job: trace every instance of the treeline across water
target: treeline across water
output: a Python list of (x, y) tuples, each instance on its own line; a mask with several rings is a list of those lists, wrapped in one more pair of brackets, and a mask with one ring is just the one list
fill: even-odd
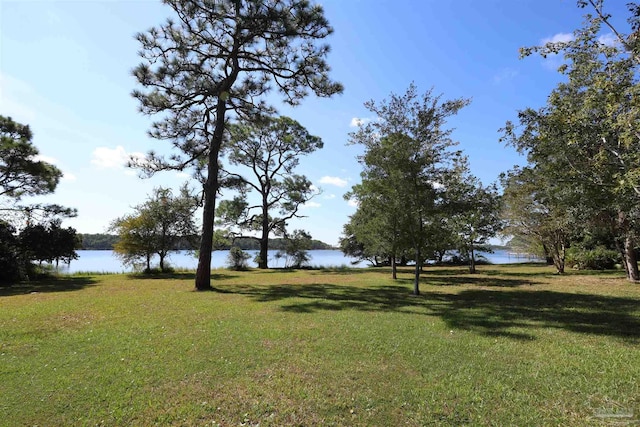
[[(113, 250), (115, 243), (121, 238), (117, 235), (109, 234), (79, 234), (82, 242), (81, 250)], [(260, 250), (259, 241), (251, 238), (244, 237), (235, 239), (234, 244), (225, 244), (219, 245), (214, 249), (221, 250), (228, 250), (233, 246), (239, 247), (244, 250)], [(277, 238), (275, 239), (269, 239), (269, 249), (278, 250), (284, 249), (285, 245), (285, 238)], [(311, 240), (311, 246), (310, 250), (316, 250), (335, 249), (334, 247), (319, 240)], [(189, 250), (196, 249), (190, 244), (188, 239), (183, 239), (172, 249), (179, 250)]]

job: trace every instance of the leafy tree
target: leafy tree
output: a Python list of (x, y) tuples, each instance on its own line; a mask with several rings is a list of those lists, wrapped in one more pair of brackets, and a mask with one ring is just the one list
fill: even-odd
[(476, 272), (475, 260), (476, 252), (481, 251), (490, 252), (490, 248), (487, 244), (489, 239), (496, 236), (502, 230), (503, 224), (501, 217), (501, 200), (495, 185), (485, 186), (475, 177), (468, 173), (466, 162), (461, 164), (461, 170), (454, 175), (455, 179), (448, 180), (445, 196), (448, 201), (448, 213), (447, 220), (449, 227), (454, 233), (458, 251), (469, 263), (469, 270), (471, 274)]
[[(396, 264), (396, 257), (400, 255), (399, 250), (399, 241), (393, 238), (395, 228), (393, 218), (382, 215), (382, 211), (375, 209), (375, 199), (363, 199), (359, 204), (357, 211), (349, 217), (349, 222), (343, 226), (343, 236), (340, 240), (340, 246), (343, 253), (359, 260), (366, 260), (374, 266), (392, 265), (392, 278), (397, 279)], [(392, 224), (386, 225), (388, 219)], [(352, 196), (348, 193), (346, 199)]]
[[(505, 128), (505, 139), (526, 155), (538, 174), (556, 185), (570, 205), (577, 206), (593, 220), (614, 211), (615, 234), (629, 280), (640, 281), (636, 255), (637, 225), (640, 215), (637, 207), (640, 201), (640, 151), (636, 148), (640, 138), (636, 127), (640, 120), (640, 86), (637, 73), (639, 64), (635, 56), (634, 37), (617, 33), (622, 43), (612, 45), (602, 43), (599, 37), (603, 22), (607, 15), (595, 16), (587, 15), (584, 27), (575, 31), (573, 40), (561, 43), (550, 43), (544, 46), (522, 49), (523, 56), (537, 53), (544, 56), (554, 53), (564, 53), (565, 63), (558, 69), (567, 78), (552, 91), (545, 106), (539, 110), (529, 109), (519, 112), (519, 126), (508, 122)], [(637, 29), (638, 16), (631, 16), (632, 29)], [(600, 7), (603, 2), (590, 2)]]
[(0, 220), (0, 284), (11, 284), (15, 281), (19, 280), (22, 274), (20, 269), (21, 265), (20, 256), (21, 251), (15, 228), (10, 224), (4, 221)]
[(227, 259), (227, 263), (231, 269), (238, 270), (246, 270), (248, 267), (247, 261), (250, 259), (250, 255), (237, 246), (233, 246), (229, 251)]
[(19, 236), (21, 248), (26, 260), (31, 261), (37, 261), (41, 264), (52, 259), (50, 255), (50, 244), (48, 240), (49, 234), (45, 224), (36, 224), (34, 225), (29, 225), (22, 230)]
[(180, 189), (179, 195), (174, 196), (170, 189), (159, 188), (155, 190), (153, 195), (142, 206), (142, 211), (147, 212), (155, 224), (156, 246), (155, 252), (159, 257), (159, 264), (161, 271), (165, 271), (165, 258), (172, 251), (176, 250), (183, 239), (192, 240), (197, 231), (193, 218), (198, 205), (198, 199), (191, 193), (186, 185)]
[[(298, 122), (288, 117), (266, 118), (255, 124), (249, 125), (236, 125), (229, 128), (231, 137), (228, 159), (232, 165), (241, 166), (243, 170), (230, 176), (237, 181), (241, 194), (232, 200), (223, 200), (220, 204), (218, 212), (222, 224), (238, 227), (242, 231), (259, 231), (260, 251), (258, 257), (258, 266), (262, 269), (268, 268), (269, 234), (284, 235), (288, 219), (302, 217), (298, 214), (300, 206), (310, 200), (316, 193), (311, 183), (305, 176), (294, 173), (301, 156), (322, 148), (323, 144), (320, 138), (312, 135)], [(253, 192), (257, 193), (258, 199), (254, 204), (249, 203), (248, 196)]]
[(210, 290), (210, 269), (216, 195), (221, 186), (219, 160), (228, 118), (251, 120), (262, 114), (272, 114), (275, 110), (266, 104), (265, 97), (274, 87), (282, 95), (286, 103), (296, 105), (311, 91), (319, 96), (330, 96), (342, 91), (342, 86), (328, 79), (329, 67), (325, 60), (330, 47), (319, 43), (333, 32), (320, 7), (305, 0), (250, 0), (244, 1), (164, 0), (175, 11), (176, 19), (137, 35), (143, 60), (132, 72), (144, 89), (134, 91), (133, 95), (139, 100), (143, 114), (159, 114), (161, 119), (152, 126), (151, 135), (157, 139), (169, 140), (178, 152), (167, 159), (151, 153), (145, 161), (137, 164), (149, 173), (169, 169), (182, 170), (191, 165), (203, 183), (204, 200), (202, 236), (195, 285), (198, 290)]
[[(357, 198), (358, 202), (358, 209), (350, 218), (349, 222), (345, 227), (345, 232), (352, 233), (349, 239), (356, 245), (361, 247), (361, 258), (372, 260), (374, 265), (380, 264), (379, 259), (384, 259), (386, 264), (390, 264), (392, 268), (392, 278), (397, 279), (397, 259), (407, 250), (408, 244), (402, 227), (407, 219), (402, 200), (394, 187), (395, 183), (388, 177), (383, 168), (372, 168), (372, 170), (362, 173), (363, 178), (362, 183), (354, 186), (351, 192), (345, 193), (345, 199)], [(382, 144), (392, 143), (389, 139)]]
[(0, 116), (0, 196), (6, 196), (18, 200), (25, 196), (47, 194), (53, 192), (63, 174), (56, 166), (37, 159), (38, 151), (31, 141), (33, 136), (29, 126), (14, 122), (11, 117)]
[(18, 239), (22, 262), (28, 264), (33, 261), (37, 261), (41, 264), (44, 262), (51, 263), (55, 261), (57, 271), (60, 261), (67, 263), (78, 258), (76, 250), (80, 245), (80, 241), (74, 228), (62, 228), (60, 219), (55, 219), (47, 223), (43, 223), (26, 226), (19, 234)]
[[(32, 143), (33, 135), (28, 125), (17, 123), (9, 117), (0, 115), (0, 212), (3, 216), (0, 220), (0, 232), (3, 236), (0, 251), (0, 269), (7, 273), (0, 274), (5, 280), (16, 280), (27, 275), (31, 261), (48, 262), (71, 259), (76, 256), (75, 251), (76, 245), (75, 230), (71, 228), (61, 229), (59, 216), (76, 216), (76, 210), (53, 204), (40, 204), (22, 205), (18, 203), (25, 197), (53, 193), (63, 173), (54, 165), (38, 159), (39, 150)], [(70, 247), (65, 246), (70, 242)]]
[(299, 268), (307, 264), (311, 258), (308, 252), (311, 246), (311, 235), (307, 232), (303, 230), (294, 230), (293, 234), (285, 234), (285, 247), (276, 254), (276, 258), (285, 258), (285, 268)]
[[(364, 104), (378, 119), (363, 125), (351, 137), (351, 143), (364, 145), (365, 154), (359, 159), (364, 168), (361, 185), (353, 187), (353, 196), (359, 201), (378, 200), (374, 215), (384, 218), (384, 229), (388, 227), (387, 247), (391, 249), (413, 250), (416, 263), (413, 294), (419, 294), (419, 281), (423, 257), (428, 248), (430, 228), (442, 201), (441, 184), (447, 172), (460, 154), (449, 150), (455, 143), (449, 138), (451, 130), (444, 128), (447, 119), (469, 103), (466, 98), (440, 102), (440, 96), (434, 96), (431, 89), (422, 95), (418, 95), (416, 86), (412, 84), (404, 95), (392, 94), (390, 99), (377, 104), (371, 101)], [(390, 219), (398, 223), (390, 226)]]
[(165, 260), (169, 252), (177, 250), (180, 242), (185, 239), (192, 239), (196, 232), (193, 216), (198, 204), (197, 199), (189, 192), (188, 187), (184, 186), (180, 189), (180, 194), (175, 197), (170, 189), (157, 188), (152, 195), (146, 202), (135, 207), (135, 213), (116, 219), (111, 226), (111, 230), (119, 234), (120, 240), (114, 245), (114, 250), (127, 264), (136, 265), (141, 259), (145, 261), (147, 272), (151, 269), (150, 261), (154, 253), (158, 255), (160, 268), (163, 273), (166, 269)]
[(74, 228), (70, 227), (64, 228), (61, 227), (61, 221), (55, 220), (48, 225), (48, 240), (50, 247), (50, 257), (49, 261), (55, 261), (57, 270), (60, 261), (68, 264), (73, 260), (78, 259), (78, 255), (76, 251), (81, 245), (81, 241)]
[(58, 216), (71, 217), (77, 215), (75, 210), (52, 204), (34, 204), (26, 206), (18, 205), (23, 197), (53, 193), (63, 173), (54, 165), (38, 159), (39, 150), (32, 143), (33, 135), (28, 125), (24, 125), (14, 121), (9, 117), (0, 115), (0, 211), (4, 220), (12, 222), (20, 228), (25, 224), (43, 223), (51, 220)]
[(151, 259), (155, 253), (157, 237), (155, 233), (156, 229), (156, 223), (148, 211), (143, 210), (115, 219), (110, 226), (110, 231), (119, 235), (119, 240), (114, 244), (113, 249), (117, 257), (121, 259), (124, 264), (136, 267), (143, 264), (146, 272), (151, 272)]
[(564, 273), (565, 267), (566, 252), (570, 244), (570, 239), (575, 222), (574, 212), (563, 188), (556, 183), (548, 180), (534, 168), (517, 168), (501, 176), (503, 191), (503, 218), (505, 222), (505, 234), (517, 237), (520, 241), (529, 244), (525, 251), (539, 254), (542, 250), (542, 255), (551, 259), (559, 274)]
[(604, 12), (605, 0), (578, 0), (577, 5), (581, 8), (591, 7), (598, 17), (602, 24), (605, 24), (612, 32), (620, 43), (620, 47), (626, 51), (636, 63), (640, 63), (640, 37), (638, 37), (638, 30), (640, 30), (640, 4), (630, 2), (626, 4), (631, 16), (627, 20), (631, 27), (630, 35), (618, 31), (610, 21), (611, 15)]

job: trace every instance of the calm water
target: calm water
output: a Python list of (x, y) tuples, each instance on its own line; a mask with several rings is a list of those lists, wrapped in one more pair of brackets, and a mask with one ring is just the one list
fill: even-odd
[[(131, 272), (130, 268), (124, 266), (114, 255), (112, 251), (78, 250), (79, 259), (72, 261), (68, 268), (64, 267), (64, 271), (71, 273), (82, 271), (99, 272)], [(310, 265), (320, 267), (340, 266), (345, 265), (349, 266), (355, 260), (344, 256), (340, 250), (313, 250), (308, 252), (311, 256)], [(168, 263), (172, 266), (178, 268), (197, 269), (197, 258), (187, 251), (180, 251), (169, 256)], [(506, 251), (497, 251), (492, 254), (483, 254), (489, 261), (495, 264), (502, 264), (524, 262), (528, 259), (511, 255)], [(222, 268), (226, 266), (228, 251), (214, 251), (212, 258), (212, 268)], [(276, 251), (269, 251), (269, 267), (284, 267), (284, 259), (275, 259)], [(368, 262), (360, 262), (353, 267), (368, 267)], [(258, 251), (247, 251), (251, 256), (251, 261)], [(157, 259), (153, 259), (151, 265), (157, 265)], [(258, 266), (250, 261), (251, 266), (256, 267)]]

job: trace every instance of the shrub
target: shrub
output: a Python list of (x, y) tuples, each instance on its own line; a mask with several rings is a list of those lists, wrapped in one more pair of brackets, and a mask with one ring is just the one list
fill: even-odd
[(245, 270), (249, 268), (247, 262), (250, 257), (250, 255), (238, 247), (235, 246), (230, 249), (229, 254), (227, 258), (227, 264), (230, 269), (237, 270)]
[(574, 268), (581, 270), (597, 270), (614, 269), (616, 264), (621, 263), (620, 254), (616, 251), (602, 246), (598, 246), (593, 249), (586, 249), (579, 247), (572, 247), (567, 250), (566, 263)]

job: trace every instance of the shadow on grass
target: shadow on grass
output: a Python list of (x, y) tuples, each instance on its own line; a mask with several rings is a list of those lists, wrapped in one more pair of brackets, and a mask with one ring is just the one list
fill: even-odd
[[(174, 272), (172, 273), (153, 273), (149, 274), (145, 273), (132, 273), (127, 275), (127, 277), (137, 280), (164, 280), (168, 279), (185, 280), (195, 280), (195, 272)], [(218, 273), (211, 273), (211, 281), (226, 280), (232, 279), (239, 276), (234, 274)]]
[(191, 272), (181, 272), (161, 273), (130, 273), (126, 276), (131, 279), (142, 280), (172, 279), (195, 279), (195, 273)]
[(409, 286), (356, 287), (330, 284), (253, 286), (249, 285), (235, 285), (217, 291), (223, 293), (231, 293), (245, 295), (259, 302), (281, 302), (280, 309), (287, 312), (304, 313), (347, 310), (393, 312), (440, 317), (449, 327), (476, 332), (481, 335), (506, 337), (521, 340), (534, 340), (539, 329), (554, 328), (593, 335), (610, 336), (636, 342), (640, 340), (640, 301), (635, 299), (589, 294), (580, 294), (550, 291), (537, 291), (533, 288), (515, 289), (517, 279), (509, 280), (511, 288), (467, 289), (457, 293), (427, 292), (417, 296), (411, 295)]
[(24, 295), (22, 294), (37, 293), (64, 292), (81, 290), (96, 283), (96, 280), (88, 276), (70, 277), (62, 277), (37, 280), (26, 282), (21, 282), (8, 287), (0, 287), (0, 297), (5, 296)]
[[(481, 274), (469, 274), (462, 276), (453, 274), (449, 275), (431, 274), (427, 273), (422, 275), (422, 282), (426, 282), (430, 285), (443, 286), (460, 286), (469, 285), (487, 287), (491, 287), (514, 288), (524, 286), (532, 286), (540, 283), (530, 278), (525, 279), (516, 277), (511, 277), (507, 274), (502, 274), (502, 278), (491, 277), (487, 277)], [(398, 280), (409, 284), (413, 284), (413, 279), (403, 278)]]
[(340, 266), (338, 267), (324, 267), (313, 269), (311, 274), (316, 275), (323, 275), (327, 274), (336, 275), (352, 275), (356, 274), (373, 273), (378, 273), (390, 277), (392, 271), (390, 267), (374, 267), (370, 266), (364, 267), (358, 267), (348, 266), (344, 267)]

